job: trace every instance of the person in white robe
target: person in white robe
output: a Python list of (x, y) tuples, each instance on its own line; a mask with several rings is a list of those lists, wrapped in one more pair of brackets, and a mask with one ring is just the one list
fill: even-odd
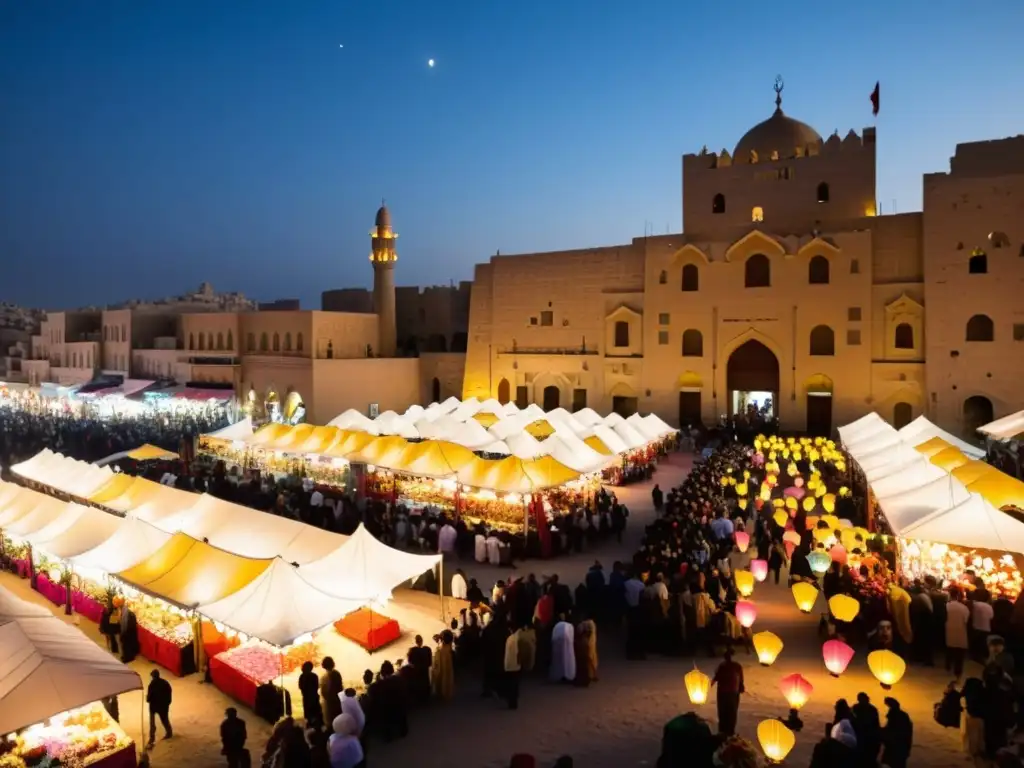
[(467, 596), (467, 583), (464, 575), (461, 569), (457, 569), (452, 577), (451, 584), (451, 593), (453, 598), (466, 600)]
[(439, 531), (438, 538), (438, 544), (439, 552), (443, 554), (454, 553), (457, 536), (457, 532), (450, 522), (446, 522)]
[(487, 559), (490, 564), (496, 566), (500, 564), (500, 542), (496, 535), (493, 532), (486, 538)]
[(549, 679), (553, 682), (574, 681), (576, 674), (576, 663), (574, 641), (574, 626), (561, 617), (552, 630), (551, 652), (551, 661), (549, 671)]
[(475, 537), (474, 558), (477, 563), (484, 563), (487, 559), (487, 552), (486, 537), (482, 534), (478, 533)]

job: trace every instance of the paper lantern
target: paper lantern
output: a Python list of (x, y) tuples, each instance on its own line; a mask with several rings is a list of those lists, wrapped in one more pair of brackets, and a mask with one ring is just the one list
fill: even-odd
[(812, 584), (808, 582), (795, 582), (791, 590), (797, 606), (802, 613), (810, 613), (814, 606), (818, 595), (818, 589)]
[(811, 683), (798, 673), (785, 676), (780, 682), (780, 688), (787, 702), (792, 709), (798, 710), (807, 703), (813, 690)]
[(758, 559), (750, 560), (749, 568), (755, 579), (759, 582), (764, 582), (767, 577), (768, 569), (768, 565), (766, 560)]
[(745, 553), (749, 546), (750, 538), (749, 534), (743, 531), (736, 531), (734, 535), (736, 546), (740, 553)]
[(769, 631), (763, 631), (756, 634), (752, 637), (752, 642), (760, 664), (764, 666), (769, 666), (774, 663), (783, 648), (783, 642), (777, 635)]
[(816, 505), (816, 501), (815, 497), (811, 496), (805, 496), (802, 501), (802, 505), (803, 509), (807, 514), (813, 511)]
[(786, 557), (791, 559), (796, 546), (792, 541), (784, 541), (784, 545), (786, 553)]
[(801, 535), (794, 530), (788, 530), (782, 535), (783, 542), (791, 542), (796, 546), (800, 544), (801, 540)]
[(792, 510), (796, 510), (798, 507), (798, 499), (794, 496), (790, 495), (785, 497), (784, 503), (786, 508)]
[(808, 515), (805, 520), (805, 526), (807, 530), (814, 530), (816, 527), (819, 520), (817, 516)]
[(753, 602), (745, 600), (741, 600), (736, 602), (735, 611), (735, 616), (740, 625), (745, 628), (750, 628), (756, 620), (757, 614), (757, 607)]
[(776, 524), (781, 527), (785, 526), (788, 520), (788, 515), (785, 511), (781, 509), (777, 509), (773, 515), (773, 519)]
[(840, 521), (838, 517), (833, 514), (828, 514), (821, 516), (821, 521), (825, 523), (829, 529), (833, 530), (841, 527)]
[(834, 534), (832, 530), (828, 528), (822, 528), (820, 527), (813, 530), (812, 535), (815, 542), (819, 544), (826, 545), (834, 538)]
[(774, 764), (779, 764), (783, 762), (790, 752), (795, 744), (795, 733), (778, 720), (763, 720), (758, 724), (757, 731), (758, 740), (768, 762)]
[(838, 495), (841, 497), (850, 496), (850, 490), (847, 486), (842, 486), (839, 490)]
[(737, 570), (734, 575), (737, 592), (744, 598), (749, 597), (753, 592), (755, 584), (755, 579), (753, 574), (748, 570)]
[(737, 503), (740, 510), (747, 510), (748, 502), (746, 498), (740, 498)]
[(786, 471), (789, 476), (793, 477), (799, 474), (799, 471), (795, 463), (791, 462), (787, 466)]
[(780, 497), (772, 498), (772, 506), (778, 509), (783, 508), (785, 503), (784, 499)]
[(746, 482), (736, 483), (735, 490), (738, 497), (745, 497), (748, 493), (749, 490)]
[(711, 681), (708, 675), (705, 674), (695, 667), (691, 672), (687, 673), (684, 677), (684, 682), (690, 702), (695, 705), (703, 705), (707, 700)]
[(833, 677), (839, 677), (846, 669), (853, 657), (855, 653), (854, 649), (841, 640), (833, 639), (824, 643), (822, 649), (823, 657), (826, 668)]
[(900, 681), (906, 670), (906, 663), (901, 657), (889, 650), (878, 650), (868, 654), (867, 660), (869, 668), (874, 676), (878, 679), (883, 689), (887, 690)]
[(720, 483), (722, 487), (727, 487), (729, 484), (729, 480), (728, 476), (722, 476), (720, 480)]
[(835, 594), (828, 602), (830, 612), (838, 621), (845, 622), (852, 622), (858, 614), (860, 609), (860, 604), (858, 600), (845, 594)]
[(765, 483), (770, 487), (774, 487), (777, 485), (778, 481), (776, 474), (769, 474), (766, 478)]
[(826, 512), (830, 514), (835, 513), (836, 499), (836, 495), (827, 492), (822, 498), (822, 505)]
[(751, 477), (751, 472), (747, 469), (745, 469), (742, 474), (745, 481), (750, 479)]
[(770, 500), (772, 491), (770, 486), (766, 484), (762, 484), (760, 491), (759, 497), (762, 501), (766, 502)]
[(834, 563), (845, 564), (847, 560), (847, 551), (842, 545), (837, 544), (830, 547), (829, 554)]
[(820, 577), (826, 573), (831, 565), (832, 561), (831, 557), (827, 552), (820, 550), (814, 550), (807, 555), (807, 560), (812, 571), (816, 576)]

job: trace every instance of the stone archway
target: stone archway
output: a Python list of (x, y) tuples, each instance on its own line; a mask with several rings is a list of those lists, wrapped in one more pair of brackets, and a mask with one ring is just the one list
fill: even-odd
[(554, 385), (549, 385), (543, 388), (543, 410), (546, 412), (552, 411), (560, 407), (560, 391), (558, 387)]
[(993, 404), (989, 398), (980, 395), (976, 395), (967, 398), (963, 403), (962, 412), (965, 438), (977, 440), (977, 429), (994, 420), (994, 409)]
[(504, 405), (508, 404), (511, 398), (511, 386), (509, 382), (506, 378), (502, 378), (499, 383), (497, 391), (497, 398), (500, 404)]
[(768, 393), (771, 399), (773, 416), (778, 417), (778, 396), (780, 389), (780, 368), (778, 359), (773, 351), (756, 339), (749, 339), (733, 350), (729, 357), (726, 369), (726, 386), (729, 396), (729, 413), (733, 414), (741, 410), (746, 396), (750, 393)]

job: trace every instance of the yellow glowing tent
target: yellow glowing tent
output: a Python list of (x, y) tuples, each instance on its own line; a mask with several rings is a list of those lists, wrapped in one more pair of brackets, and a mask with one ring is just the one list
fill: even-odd
[(450, 442), (437, 440), (428, 440), (417, 443), (409, 443), (399, 458), (396, 466), (390, 467), (394, 470), (416, 476), (440, 478), (453, 476), (461, 469), (478, 458), (472, 451), (464, 447)]
[(271, 447), (289, 433), (290, 427), (286, 425), (277, 423), (272, 423), (264, 426), (254, 433), (248, 441), (252, 445)]
[(493, 413), (487, 412), (477, 412), (472, 418), (481, 424), (483, 427), (488, 428), (499, 421), (499, 416)]
[(592, 435), (584, 439), (584, 443), (594, 450), (603, 455), (609, 456), (615, 454), (600, 438), (595, 435)]
[(287, 452), (296, 452), (299, 448), (312, 433), (316, 427), (309, 424), (301, 424), (290, 427), (277, 438), (273, 443), (266, 445), (267, 449), (279, 450)]
[(238, 591), (262, 574), (272, 563), (273, 559), (252, 559), (233, 554), (204, 543), (181, 533), (176, 533), (161, 548), (140, 563), (115, 575), (117, 579), (141, 591), (187, 609), (191, 609), (220, 600)]
[(1000, 508), (1011, 506), (1024, 510), (1024, 482), (996, 470), (980, 476), (974, 481), (967, 485), (968, 490), (979, 494), (995, 507)]
[(939, 437), (933, 437), (915, 446), (915, 450), (930, 458), (930, 457), (954, 446)]
[(972, 460), (953, 469), (951, 473), (955, 478), (965, 485), (969, 485), (983, 476), (992, 472), (997, 472), (999, 471), (985, 462), (980, 460)]
[(378, 438), (373, 435), (366, 432), (349, 430), (339, 430), (337, 440), (328, 449), (324, 455), (337, 458), (347, 458), (352, 454), (365, 448)]
[(562, 464), (550, 456), (546, 456), (530, 460), (523, 460), (512, 456), (499, 460), (486, 460), (477, 457), (458, 472), (458, 479), (460, 483), (476, 488), (506, 493), (528, 493), (532, 491), (561, 486), (579, 477), (580, 473)]
[(947, 472), (949, 472), (958, 467), (968, 463), (970, 459), (955, 447), (951, 446), (929, 457), (929, 461)]
[(136, 477), (127, 474), (119, 473), (114, 475), (109, 481), (102, 486), (88, 498), (89, 501), (98, 504), (104, 504), (124, 494), (133, 483)]
[(313, 454), (326, 454), (330, 448), (339, 437), (342, 431), (334, 427), (316, 426), (301, 445), (297, 446), (297, 450), (302, 453)]
[(525, 431), (538, 440), (542, 440), (555, 433), (555, 429), (546, 419), (539, 419), (525, 426)]
[(102, 505), (120, 512), (124, 512), (139, 507), (144, 503), (153, 499), (169, 488), (158, 483), (137, 476), (131, 478), (131, 482), (119, 495), (99, 500), (90, 496), (89, 501)]
[(400, 466), (400, 457), (409, 444), (405, 439), (392, 435), (375, 437), (365, 447), (350, 454), (348, 459), (352, 462), (368, 464), (391, 469)]
[(127, 453), (128, 458), (138, 461), (163, 460), (173, 460), (179, 458), (178, 454), (172, 451), (168, 451), (156, 446), (149, 444), (145, 444)]

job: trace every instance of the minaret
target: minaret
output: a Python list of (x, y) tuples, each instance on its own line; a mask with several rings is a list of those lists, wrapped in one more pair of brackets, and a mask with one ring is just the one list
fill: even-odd
[(397, 257), (395, 242), (398, 236), (392, 229), (389, 211), (383, 201), (376, 215), (374, 228), (371, 232), (371, 260), (374, 272), (373, 297), (374, 312), (378, 315), (379, 338), (374, 354), (379, 357), (394, 357), (396, 352), (396, 309), (394, 275), (394, 267)]

